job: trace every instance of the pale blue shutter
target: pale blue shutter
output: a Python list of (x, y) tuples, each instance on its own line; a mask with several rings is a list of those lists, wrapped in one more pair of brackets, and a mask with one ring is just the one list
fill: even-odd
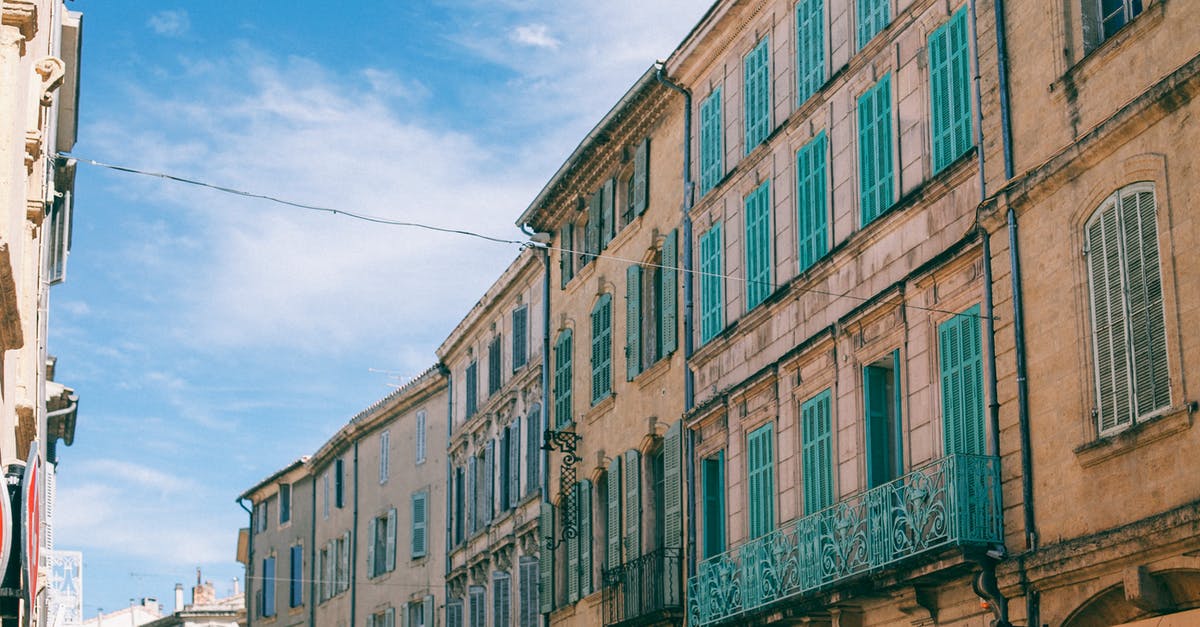
[(376, 546), (375, 539), (377, 536), (377, 518), (372, 518), (368, 521), (367, 542), (366, 573), (368, 578), (375, 577), (375, 562), (376, 558), (375, 551)]
[(626, 287), (626, 346), (625, 351), (627, 370), (627, 379), (631, 381), (641, 372), (641, 304), (642, 270), (638, 264), (632, 264), (627, 268)]
[(796, 157), (797, 179), (797, 220), (799, 269), (803, 272), (828, 252), (828, 200), (826, 179), (827, 139), (825, 131), (821, 132), (798, 151)]
[(648, 136), (639, 144), (634, 157), (634, 214), (640, 216), (649, 206), (649, 196), (650, 140)]
[(875, 86), (865, 92), (858, 100), (860, 210), (861, 225), (865, 226), (889, 208), (894, 203), (890, 78), (890, 73), (881, 78)]
[(748, 195), (745, 200), (746, 294), (746, 311), (750, 310), (765, 300), (772, 290), (771, 279), (771, 255), (770, 180), (764, 182)]
[(598, 190), (591, 195), (588, 202), (587, 221), (585, 228), (585, 254), (581, 257), (580, 266), (585, 266), (592, 261), (593, 256), (600, 251), (601, 217), (602, 201), (601, 192)]
[(487, 442), (485, 450), (485, 461), (484, 466), (485, 470), (484, 495), (484, 521), (490, 523), (494, 516), (495, 506), (495, 469), (496, 467), (495, 440), (493, 439)]
[(601, 248), (605, 248), (615, 236), (617, 229), (617, 218), (615, 210), (615, 179), (611, 178), (606, 180), (601, 190), (602, 196), (601, 207), (602, 223)]
[(624, 455), (625, 495), (625, 553), (628, 560), (633, 560), (641, 556), (641, 524), (642, 520), (640, 454), (637, 450), (629, 450)]
[(749, 434), (747, 441), (748, 517), (750, 538), (758, 538), (770, 532), (774, 526), (774, 504), (775, 494), (773, 476), (774, 455), (773, 450), (773, 423), (768, 423)]
[(608, 468), (607, 495), (606, 548), (606, 569), (616, 569), (622, 563), (621, 558), (622, 529), (621, 518), (621, 498), (622, 490), (621, 465), (622, 457), (618, 455), (612, 459)]
[(986, 434), (984, 428), (983, 365), (980, 341), (979, 318), (980, 306), (976, 306), (940, 324), (938, 329), (939, 360), (941, 384), (944, 446), (947, 455), (956, 454), (983, 455), (986, 449)]
[(701, 323), (701, 342), (705, 343), (720, 333), (724, 326), (723, 315), (723, 277), (721, 225), (718, 221), (700, 239), (700, 265)]
[(705, 194), (719, 183), (724, 174), (723, 153), (722, 90), (718, 85), (700, 106), (700, 196)]
[(396, 555), (396, 540), (398, 520), (397, 509), (391, 507), (387, 514), (386, 523), (387, 527), (386, 531), (385, 548), (386, 552), (385, 561), (385, 567), (387, 572), (391, 572), (395, 569)]
[(824, 0), (800, 0), (796, 5), (797, 51), (796, 79), (797, 85), (797, 107), (808, 100), (825, 82)]
[(509, 472), (507, 477), (501, 478), (508, 481), (509, 501), (508, 505), (511, 509), (520, 501), (521, 447), (521, 439), (520, 435), (521, 423), (520, 418), (516, 418), (509, 427)]
[(743, 60), (744, 72), (744, 101), (745, 153), (749, 154), (756, 146), (764, 141), (770, 133), (771, 106), (770, 89), (770, 60), (769, 37), (763, 37), (760, 41)]
[(581, 597), (585, 597), (593, 591), (593, 544), (592, 507), (592, 481), (584, 479), (578, 485), (578, 491), (577, 510), (578, 514), (577, 527), (579, 543), (579, 588)]
[(678, 258), (678, 231), (674, 229), (668, 233), (662, 248), (661, 299), (658, 313), (662, 316), (661, 335), (661, 341), (664, 355), (674, 352), (677, 347), (677, 326)]
[(830, 423), (831, 391), (827, 389), (803, 404), (801, 409), (802, 419), (802, 458), (804, 513), (810, 515), (833, 504), (831, 427)]
[(427, 495), (424, 491), (412, 495), (412, 543), (412, 558), (424, 557), (426, 553), (427, 507)]
[(664, 548), (683, 548), (683, 436), (682, 421), (676, 421), (667, 430), (663, 443), (663, 478)]
[(275, 616), (276, 612), (275, 605), (276, 592), (275, 569), (275, 557), (268, 557), (263, 562), (263, 615), (267, 617)]
[(554, 508), (550, 503), (542, 502), (539, 519), (540, 528), (539, 557), (539, 584), (538, 594), (540, 602), (540, 610), (542, 614), (550, 613), (554, 608), (553, 598), (554, 564), (554, 552), (547, 546), (553, 544), (555, 538), (554, 517)]

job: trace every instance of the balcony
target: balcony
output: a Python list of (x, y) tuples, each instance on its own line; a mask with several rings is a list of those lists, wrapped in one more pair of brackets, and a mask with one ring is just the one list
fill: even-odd
[(604, 586), (602, 608), (604, 624), (628, 626), (652, 623), (673, 617), (682, 618), (683, 607), (681, 549), (659, 549), (604, 573)]
[(988, 456), (953, 455), (938, 460), (886, 484), (858, 494), (821, 511), (786, 524), (775, 531), (698, 564), (697, 574), (688, 580), (688, 624), (698, 626), (719, 623), (786, 600), (795, 600), (864, 574), (899, 566), (948, 547), (983, 546), (1002, 542), (999, 459)]

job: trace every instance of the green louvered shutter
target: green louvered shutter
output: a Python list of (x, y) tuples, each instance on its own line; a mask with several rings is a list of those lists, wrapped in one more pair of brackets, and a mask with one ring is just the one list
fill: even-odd
[(539, 521), (540, 526), (539, 535), (539, 582), (538, 597), (540, 601), (540, 610), (543, 615), (549, 613), (554, 610), (553, 595), (554, 567), (554, 554), (548, 545), (553, 543), (555, 537), (554, 520), (554, 508), (550, 503), (542, 502), (540, 510)]
[(625, 522), (625, 554), (628, 560), (633, 560), (641, 556), (641, 518), (642, 514), (641, 493), (640, 453), (636, 450), (629, 450), (624, 454)]
[(703, 548), (702, 559), (707, 559), (725, 551), (725, 502), (724, 451), (719, 451), (716, 456), (707, 458), (701, 461), (703, 510)]
[(821, 132), (798, 151), (796, 157), (797, 179), (797, 220), (799, 269), (803, 272), (828, 252), (828, 200), (826, 179), (827, 139), (825, 131)]
[(572, 421), (572, 345), (572, 329), (565, 329), (559, 335), (555, 351), (555, 425), (561, 428)]
[(770, 133), (771, 104), (770, 91), (770, 60), (769, 37), (764, 36), (743, 60), (744, 72), (744, 107), (745, 153), (749, 154), (752, 150), (765, 140)]
[(682, 493), (683, 477), (683, 433), (681, 421), (677, 421), (668, 428), (664, 439), (663, 464), (664, 544), (665, 548), (681, 548), (683, 544), (683, 497)]
[(890, 22), (890, 0), (857, 0), (857, 9), (856, 36), (857, 49), (861, 49)]
[(592, 339), (592, 354), (591, 358), (592, 372), (592, 404), (596, 404), (601, 400), (609, 396), (611, 392), (611, 295), (603, 294), (591, 313)]
[(616, 180), (613, 178), (606, 180), (602, 188), (602, 203), (603, 227), (601, 243), (601, 248), (605, 248), (615, 236), (617, 229), (617, 218), (615, 210), (616, 205), (615, 198)]
[(639, 217), (648, 208), (649, 202), (650, 137), (646, 137), (638, 146), (635, 152), (634, 165), (634, 207), (634, 214)]
[(606, 568), (610, 570), (618, 567), (621, 563), (622, 528), (621, 521), (622, 501), (621, 503), (622, 486), (621, 465), (622, 457), (619, 455), (611, 460), (608, 470), (607, 496), (606, 547)]
[(888, 73), (874, 86), (859, 97), (858, 105), (860, 207), (861, 226), (865, 226), (881, 214), (893, 204), (894, 198), (890, 80)]
[(770, 208), (770, 180), (764, 182), (748, 195), (745, 200), (746, 291), (746, 311), (752, 309), (765, 300), (772, 290), (771, 279), (771, 231)]
[(585, 250), (586, 254), (581, 257), (581, 266), (588, 265), (600, 250), (600, 241), (602, 229), (602, 192), (598, 190), (589, 197), (587, 213), (588, 220), (585, 226)]
[(593, 591), (593, 548), (592, 503), (592, 486), (591, 481), (585, 479), (578, 484), (578, 497), (577, 504), (578, 520), (577, 525), (579, 544), (579, 588), (581, 597), (585, 597)]
[(808, 100), (823, 84), (825, 79), (824, 8), (824, 0), (800, 0), (796, 5), (797, 49), (797, 107)]
[(802, 419), (802, 460), (804, 508), (805, 515), (810, 515), (833, 504), (831, 427), (830, 422), (831, 391), (827, 389), (803, 404), (801, 409)]
[[(566, 577), (567, 581), (567, 600), (571, 605), (580, 599), (580, 579), (579, 575), (580, 565), (580, 551), (581, 535), (577, 519), (575, 525), (576, 536), (568, 536), (566, 541), (567, 561)], [(580, 484), (576, 483), (572, 488), (571, 498), (575, 501), (577, 515), (579, 511), (578, 506), (580, 502)], [(568, 509), (563, 505), (564, 510)]]
[(419, 492), (412, 495), (412, 540), (411, 544), (412, 558), (424, 557), (427, 550), (426, 534), (427, 530), (427, 493)]
[(984, 455), (986, 448), (986, 436), (984, 426), (983, 369), (979, 324), (979, 305), (970, 309), (940, 324), (938, 330), (944, 445), (946, 454)]
[(931, 33), (928, 39), (931, 99), (931, 125), (933, 156), (933, 172), (939, 172), (968, 150), (973, 143), (970, 103), (969, 52), (966, 11), (965, 7), (958, 11), (943, 25)]
[(718, 184), (723, 176), (723, 130), (722, 107), (722, 90), (718, 85), (700, 106), (700, 195), (702, 196)]
[(707, 342), (720, 333), (724, 326), (723, 313), (723, 276), (721, 223), (717, 222), (700, 237), (700, 270), (701, 318), (701, 343)]
[(631, 381), (641, 372), (641, 304), (642, 270), (638, 264), (632, 264), (627, 268), (626, 289), (626, 342), (625, 353), (627, 369), (627, 379)]
[(661, 333), (662, 353), (665, 355), (675, 351), (677, 347), (677, 321), (678, 317), (677, 308), (678, 276), (678, 230), (674, 229), (666, 236), (662, 249), (661, 294), (661, 301), (659, 311), (662, 318)]
[(747, 443), (748, 518), (750, 538), (758, 538), (772, 531), (774, 524), (774, 500), (775, 494), (773, 476), (773, 427), (771, 422), (748, 434)]
[(574, 275), (574, 261), (575, 257), (574, 244), (574, 224), (569, 222), (561, 228), (559, 240), (559, 252), (561, 288), (565, 288)]
[(376, 527), (378, 518), (371, 518), (368, 523), (367, 538), (366, 574), (369, 579), (375, 576), (375, 561), (377, 558), (375, 554), (375, 539), (377, 535)]

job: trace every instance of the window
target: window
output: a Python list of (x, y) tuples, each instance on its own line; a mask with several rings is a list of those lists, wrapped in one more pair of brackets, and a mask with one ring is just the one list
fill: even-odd
[(634, 170), (631, 190), (633, 194), (632, 203), (634, 216), (640, 216), (648, 208), (650, 197), (649, 183), (650, 155), (650, 138), (646, 137), (639, 145), (634, 154)]
[(345, 500), (344, 499), (344, 460), (340, 458), (334, 460), (335, 507), (343, 509)]
[(368, 577), (373, 578), (394, 570), (395, 564), (396, 531), (397, 521), (397, 510), (392, 508), (385, 515), (373, 518), (368, 522), (367, 539), (367, 571)]
[(455, 468), (454, 493), (454, 535), (455, 545), (463, 542), (465, 538), (465, 518), (466, 514), (465, 503), (465, 478), (462, 466)]
[[(538, 596), (540, 613), (545, 614), (554, 610), (553, 588), (554, 576), (554, 552), (547, 549), (544, 545), (540, 545), (538, 563)], [(553, 537), (555, 533), (555, 510), (552, 504), (542, 501), (540, 506), (539, 521), (539, 533), (544, 537)]]
[(501, 370), (502, 359), (501, 336), (497, 335), (492, 340), (489, 346), (488, 353), (488, 392), (489, 396), (493, 395), (500, 390), (502, 383), (502, 374)]
[(634, 264), (627, 268), (626, 285), (626, 344), (625, 351), (628, 380), (632, 380), (640, 373), (677, 348), (678, 241), (678, 230), (673, 230), (667, 234), (661, 247), (645, 266)]
[(520, 606), (518, 612), (518, 627), (540, 627), (540, 613), (538, 593), (538, 562), (536, 558), (523, 556), (519, 560), (519, 588)]
[(1084, 19), (1090, 29), (1094, 23), (1098, 27), (1095, 34), (1090, 39), (1096, 44), (1108, 39), (1142, 12), (1145, 0), (1083, 0)]
[(1096, 411), (1099, 433), (1106, 434), (1134, 424), (1139, 419), (1170, 405), (1165, 323), (1154, 189), (1151, 184), (1141, 183), (1123, 188), (1105, 200), (1085, 224), (1085, 252), (1088, 269), (1096, 385)]
[(612, 352), (611, 329), (612, 324), (611, 305), (611, 294), (603, 294), (591, 312), (592, 347), (591, 345), (592, 389), (591, 401), (593, 405), (611, 395), (612, 389), (612, 379), (611, 374)]
[(833, 504), (834, 496), (832, 473), (833, 464), (831, 438), (831, 390), (827, 389), (805, 402), (801, 405), (802, 437), (802, 471), (804, 510), (805, 515), (812, 514)]
[(515, 309), (512, 313), (512, 324), (513, 328), (512, 343), (512, 366), (514, 371), (526, 365), (528, 361), (528, 306), (522, 306)]
[(473, 359), (467, 366), (465, 374), (465, 415), (467, 419), (471, 418), (476, 412), (478, 407), (477, 404), (478, 383), (477, 370), (477, 362)]
[(301, 606), (303, 602), (304, 572), (303, 574), (303, 547), (300, 545), (292, 545), (290, 549), (289, 580), (289, 607), (295, 608)]
[(561, 331), (555, 344), (554, 392), (555, 396), (555, 425), (560, 428), (571, 423), (573, 419), (572, 412), (572, 332), (570, 328)]
[(427, 595), (419, 602), (411, 602), (407, 603), (406, 615), (407, 619), (406, 623), (406, 627), (427, 627), (432, 624), (433, 612), (434, 610), (433, 605), (434, 601), (432, 595)]
[(953, 14), (947, 22), (931, 33), (928, 39), (930, 82), (931, 122), (933, 157), (933, 172), (937, 173), (952, 163), (961, 155), (968, 151), (973, 144), (970, 97), (970, 70), (967, 15), (964, 7)]
[(774, 498), (775, 494), (773, 476), (773, 426), (771, 422), (749, 433), (747, 440), (747, 461), (749, 532), (751, 539), (761, 537), (774, 529)]
[(665, 507), (666, 501), (664, 497), (665, 480), (664, 465), (664, 451), (660, 448), (648, 454), (648, 463), (652, 518), (653, 524), (650, 550), (656, 550), (664, 546), (665, 534)]
[(746, 303), (745, 310), (749, 311), (765, 300), (772, 290), (771, 277), (771, 242), (772, 238), (770, 212), (771, 208), (770, 195), (770, 180), (762, 183), (745, 198), (744, 216), (745, 220), (746, 288)]
[(701, 475), (703, 535), (702, 540), (703, 546), (702, 559), (707, 559), (725, 551), (725, 505), (724, 450), (715, 455), (701, 460)]
[(901, 413), (902, 393), (899, 383), (900, 362), (899, 351), (895, 350), (885, 358), (863, 367), (864, 405), (865, 409), (867, 478), (868, 488), (875, 488), (902, 475), (902, 440)]
[(330, 597), (330, 578), (328, 575), (328, 569), (331, 562), (328, 548), (328, 544), (317, 552), (315, 570), (319, 584), (318, 588), (319, 600), (322, 603)]
[(574, 261), (576, 252), (574, 242), (574, 235), (575, 227), (574, 223), (569, 222), (561, 228), (560, 233), (559, 242), (561, 250), (559, 252), (561, 288), (565, 289), (568, 283), (573, 279), (575, 271)]
[(890, 22), (890, 0), (857, 0), (857, 6), (856, 40), (858, 49), (862, 48)]
[(291, 508), (291, 484), (279, 484), (279, 524), (282, 525), (290, 522)]
[(625, 516), (624, 539), (624, 550), (627, 561), (632, 561), (642, 555), (642, 493), (641, 456), (638, 450), (627, 450), (624, 455), (622, 472), (624, 481), (624, 512)]
[(468, 590), (468, 594), (470, 609), (469, 617), (470, 623), (470, 627), (487, 627), (486, 610), (485, 588), (481, 586), (470, 586)]
[(828, 252), (828, 200), (826, 174), (828, 144), (825, 130), (821, 132), (798, 151), (796, 157), (797, 179), (797, 212), (798, 256), (799, 270), (803, 271), (810, 267)]
[(380, 433), (380, 451), (379, 474), (379, 483), (382, 484), (387, 481), (389, 474), (390, 433), (389, 431), (385, 430)]
[(797, 51), (797, 106), (801, 105), (820, 89), (825, 80), (824, 25), (824, 0), (799, 0), (796, 5)]
[(322, 476), (323, 490), (323, 517), (327, 519), (329, 517), (330, 509), (330, 472), (328, 468)]
[(771, 104), (770, 99), (770, 62), (769, 37), (763, 37), (743, 60), (744, 72), (744, 107), (745, 153), (749, 154), (756, 146), (764, 141), (770, 133)]
[[(520, 498), (521, 450), (521, 422), (519, 418), (513, 421), (505, 430), (509, 444), (507, 453), (508, 472), (501, 474), (502, 482), (507, 483), (508, 498), (507, 509), (515, 508)], [(532, 456), (535, 449), (529, 449)]]
[(509, 479), (512, 473), (511, 455), (512, 444), (509, 430), (507, 426), (502, 428), (499, 438), (499, 455), (498, 459), (499, 467), (499, 508), (501, 512), (507, 511), (511, 506), (512, 494)]
[(723, 294), (724, 270), (722, 260), (723, 245), (721, 231), (721, 222), (716, 222), (710, 229), (700, 236), (699, 242), (700, 260), (700, 305), (701, 317), (700, 321), (701, 343), (706, 343), (718, 335), (724, 327), (723, 308)]
[(336, 584), (336, 593), (340, 593), (349, 589), (350, 573), (350, 561), (351, 533), (348, 531), (336, 540), (336, 553), (338, 557), (335, 576)]
[(574, 484), (571, 497), (575, 504), (575, 526), (577, 533), (566, 541), (567, 602), (572, 604), (591, 593), (593, 564), (592, 559), (592, 529), (591, 482), (587, 479)]
[(532, 493), (540, 488), (540, 456), (538, 452), (542, 444), (541, 409), (540, 404), (533, 404), (527, 417), (526, 470), (526, 493)]
[(461, 598), (457, 598), (446, 603), (446, 627), (463, 627), (463, 602)]
[(858, 98), (859, 170), (859, 184), (861, 225), (865, 226), (893, 205), (894, 197), (890, 89), (890, 74), (887, 74), (873, 87)]
[(622, 522), (621, 518), (622, 506), (622, 455), (617, 455), (611, 460), (606, 476), (605, 495), (606, 505), (605, 520), (606, 524), (605, 533), (605, 563), (607, 569), (614, 569), (621, 565), (622, 541)]
[(415, 453), (415, 463), (418, 464), (424, 463), (426, 457), (427, 415), (425, 410), (419, 410), (416, 414), (415, 420), (416, 424)]
[(980, 342), (980, 309), (978, 305), (940, 324), (938, 328), (938, 340), (944, 441), (946, 454), (984, 455), (986, 451), (986, 438), (984, 418), (983, 360)]
[(263, 571), (262, 616), (267, 617), (275, 616), (276, 612), (275, 587), (276, 589), (275, 572), (275, 557), (271, 556), (263, 559)]
[(395, 627), (395, 608), (387, 608), (386, 610), (372, 614), (367, 616), (367, 627)]
[(511, 579), (509, 573), (498, 572), (493, 574), (493, 620), (492, 627), (509, 627), (511, 623)]
[(259, 533), (267, 531), (268, 525), (268, 500), (264, 500), (256, 504), (254, 519), (256, 523), (256, 528)]
[(701, 105), (700, 110), (700, 191), (701, 197), (718, 184), (724, 175), (723, 152), (722, 90), (717, 86)]

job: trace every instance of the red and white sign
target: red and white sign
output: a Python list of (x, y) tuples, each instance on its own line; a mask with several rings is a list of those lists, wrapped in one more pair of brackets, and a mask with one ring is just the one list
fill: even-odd
[(6, 573), (10, 558), (14, 529), (12, 512), (9, 493), (7, 487), (7, 481), (0, 475), (0, 579)]
[(41, 463), (38, 442), (34, 441), (31, 446), (24, 473), (22, 487), (22, 517), (24, 548), (23, 555), (26, 580), (25, 590), (28, 607), (32, 607), (37, 592), (38, 574), (40, 559), (41, 537), (42, 491)]

